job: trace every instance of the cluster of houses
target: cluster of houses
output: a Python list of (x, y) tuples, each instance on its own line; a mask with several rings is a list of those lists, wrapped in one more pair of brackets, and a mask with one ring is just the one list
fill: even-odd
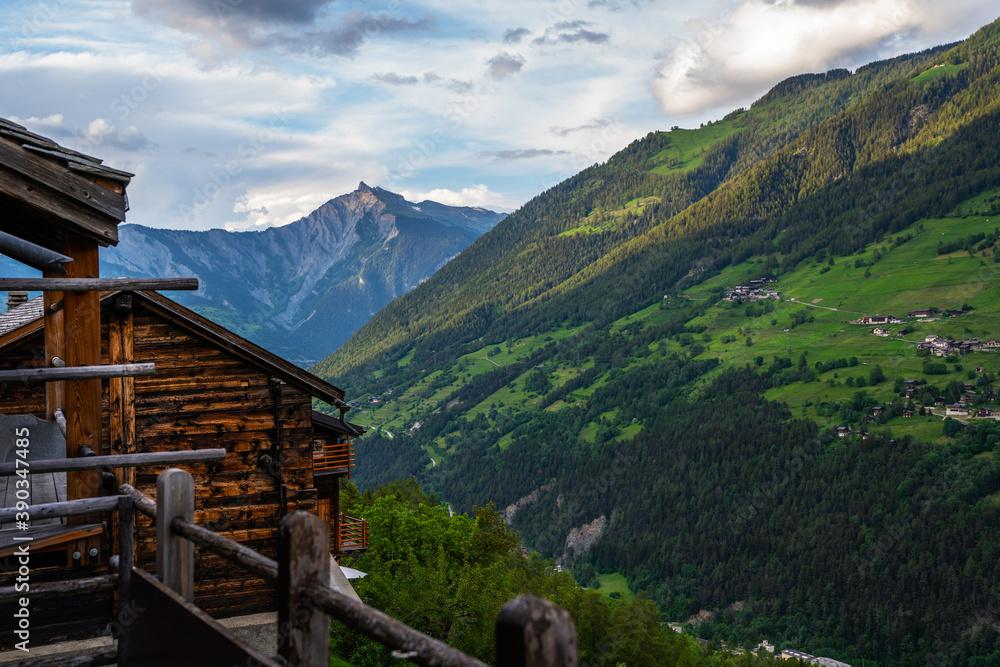
[[(830, 658), (813, 656), (805, 652), (794, 649), (784, 649), (775, 656), (783, 660), (797, 659), (813, 665), (818, 665), (822, 667), (851, 667), (850, 664)], [(761, 651), (765, 651), (770, 654), (775, 655), (776, 647), (765, 638), (749, 653), (759, 656)], [(746, 651), (741, 648), (728, 646), (725, 642), (720, 642), (718, 649), (736, 655), (743, 655)], [(668, 623), (669, 627), (675, 632), (682, 634), (683, 630), (680, 623)], [(695, 638), (702, 645), (708, 647), (711, 642), (701, 638)]]
[(938, 311), (935, 309), (919, 309), (919, 310), (908, 311), (907, 317), (922, 318), (930, 317), (939, 312), (944, 317), (958, 317), (965, 312), (961, 310), (950, 310)]
[[(983, 406), (977, 408), (972, 405), (979, 396), (975, 389), (975, 385), (967, 383), (963, 387), (963, 392), (959, 398), (959, 403), (946, 404), (944, 397), (939, 396), (935, 397), (935, 406), (945, 408), (944, 416), (974, 418), (1000, 419), (1000, 411), (992, 408)], [(915, 380), (907, 380), (904, 396), (911, 399), (918, 397), (919, 387), (919, 382)], [(885, 407), (877, 406), (872, 409), (872, 414), (866, 416), (865, 421), (873, 424), (885, 411)], [(841, 426), (837, 428), (837, 436), (844, 437), (854, 434), (855, 430), (848, 426)], [(986, 401), (996, 402), (1000, 396), (995, 391), (985, 394)], [(904, 418), (913, 418), (914, 412), (909, 409), (904, 409), (900, 415)], [(931, 414), (942, 414), (932, 412)]]
[(830, 658), (812, 656), (807, 653), (793, 649), (784, 649), (778, 657), (783, 660), (796, 659), (800, 660), (809, 664), (825, 667), (852, 667), (847, 663)]
[[(373, 394), (367, 398), (367, 404), (379, 404), (382, 399), (377, 394)], [(390, 388), (382, 392), (382, 396), (387, 396), (392, 394), (392, 389)], [(351, 403), (352, 407), (357, 407), (357, 404)]]
[(850, 324), (865, 325), (899, 324), (904, 322), (902, 320), (893, 316), (873, 315), (865, 315), (859, 319), (850, 321)]
[(757, 301), (765, 299), (779, 299), (780, 295), (778, 291), (772, 288), (768, 287), (768, 284), (777, 282), (775, 278), (757, 279), (749, 281), (749, 285), (739, 285), (724, 295), (723, 300), (740, 303), (746, 301)]
[(960, 341), (943, 338), (937, 335), (932, 334), (927, 336), (918, 345), (918, 350), (928, 350), (935, 356), (944, 357), (956, 354), (966, 354), (991, 349), (1000, 349), (1000, 341), (993, 339), (983, 342), (976, 338)]

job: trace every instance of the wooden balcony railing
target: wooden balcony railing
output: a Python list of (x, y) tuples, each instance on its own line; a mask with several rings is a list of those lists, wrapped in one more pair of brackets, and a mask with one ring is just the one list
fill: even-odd
[(366, 520), (353, 517), (340, 513), (339, 531), (334, 531), (331, 536), (332, 548), (337, 553), (366, 550), (369, 545), (368, 525)]
[(355, 461), (353, 440), (340, 443), (324, 445), (321, 450), (313, 450), (313, 472), (331, 471), (341, 469), (347, 469), (347, 478), (350, 479), (350, 470)]

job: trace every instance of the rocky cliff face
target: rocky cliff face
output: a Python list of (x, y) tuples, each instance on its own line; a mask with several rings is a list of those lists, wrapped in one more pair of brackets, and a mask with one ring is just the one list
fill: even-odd
[(591, 522), (570, 530), (565, 543), (563, 555), (556, 562), (564, 566), (571, 563), (574, 558), (585, 554), (600, 535), (607, 523), (606, 515), (602, 514)]
[(433, 202), (410, 203), (398, 195), (361, 183), (356, 191), (331, 200), (306, 217), (290, 225), (253, 232), (159, 230), (132, 224), (120, 227), (120, 244), (102, 253), (102, 276), (198, 276), (202, 287), (197, 293), (175, 293), (170, 296), (259, 344), (304, 366), (332, 352), (386, 303), (419, 284), (504, 217), (494, 212), (475, 208), (449, 207)]

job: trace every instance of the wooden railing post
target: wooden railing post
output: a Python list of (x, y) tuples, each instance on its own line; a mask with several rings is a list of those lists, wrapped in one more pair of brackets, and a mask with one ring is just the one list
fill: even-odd
[(122, 667), (128, 667), (129, 662), (128, 651), (128, 634), (134, 612), (131, 587), (132, 569), (134, 562), (134, 520), (133, 499), (126, 494), (118, 497), (118, 533), (119, 537), (118, 596), (118, 607), (116, 617), (118, 623), (117, 666)]
[(495, 628), (496, 648), (496, 666), (501, 667), (576, 667), (578, 662), (577, 637), (574, 624), (569, 612), (548, 601), (529, 595), (522, 595), (508, 602), (497, 617)]
[(329, 569), (329, 526), (317, 516), (303, 511), (295, 511), (283, 518), (279, 524), (278, 565), (278, 652), (290, 667), (327, 667), (329, 663), (329, 615), (311, 605), (304, 591), (312, 584), (327, 585)]
[(179, 517), (193, 522), (194, 512), (194, 486), (191, 474), (181, 469), (171, 468), (162, 472), (157, 480), (157, 574), (163, 583), (189, 602), (193, 602), (194, 586), (194, 543), (172, 532), (170, 526), (173, 519)]

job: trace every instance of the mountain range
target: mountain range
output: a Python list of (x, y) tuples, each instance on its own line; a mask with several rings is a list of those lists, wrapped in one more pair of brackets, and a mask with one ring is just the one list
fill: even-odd
[[(951, 418), (943, 405), (965, 401), (988, 416), (995, 410), (1000, 363), (993, 352), (931, 358), (927, 340), (1000, 339), (1000, 223), (1000, 21), (961, 42), (848, 70), (802, 75), (782, 82), (756, 103), (696, 129), (651, 132), (611, 157), (531, 199), (418, 287), (393, 301), (312, 370), (337, 382), (361, 407), (351, 418), (371, 429), (358, 446), (356, 484), (367, 487), (411, 476), (462, 511), (496, 502), (525, 545), (557, 560), (590, 588), (616, 581), (652, 597), (666, 620), (688, 623), (703, 638), (751, 647), (763, 639), (859, 665), (996, 664), (1000, 659), (1000, 428), (994, 419)], [(900, 320), (886, 332), (855, 323), (879, 314)], [(753, 299), (737, 288), (764, 284), (774, 297)]]
[(297, 222), (260, 231), (232, 232), (224, 230), (192, 231), (151, 228), (136, 224), (121, 226), (119, 244), (102, 252), (102, 275), (112, 277), (198, 276), (201, 287), (196, 293), (173, 294), (177, 300), (271, 350), (303, 366), (313, 363), (340, 345), (384, 305), (418, 285), (502, 219), (503, 215), (480, 208), (453, 207), (430, 201), (412, 203), (397, 194), (361, 183), (356, 191), (331, 200)]

